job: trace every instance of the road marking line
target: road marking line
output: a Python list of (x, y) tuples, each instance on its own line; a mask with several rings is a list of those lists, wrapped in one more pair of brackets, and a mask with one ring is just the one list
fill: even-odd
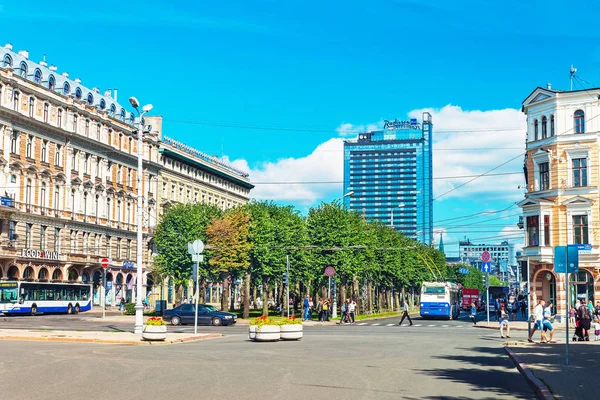
[(430, 324), (432, 325), (428, 325), (428, 327), (434, 327), (437, 325)]
[(378, 326), (381, 324), (379, 323), (374, 323), (376, 324), (372, 324), (372, 326)]
[(442, 327), (445, 327), (443, 328), (448, 327), (449, 327), (449, 325), (442, 325)]
[(385, 326), (390, 327), (388, 326), (393, 326), (396, 324), (390, 323), (392, 324), (388, 324)]
[(455, 327), (457, 328), (462, 328), (463, 326), (462, 325), (458, 325), (458, 326)]
[(356, 324), (360, 326), (367, 325), (367, 323), (358, 323), (360, 324)]
[(413, 326), (418, 327), (423, 326), (420, 324), (416, 324)]

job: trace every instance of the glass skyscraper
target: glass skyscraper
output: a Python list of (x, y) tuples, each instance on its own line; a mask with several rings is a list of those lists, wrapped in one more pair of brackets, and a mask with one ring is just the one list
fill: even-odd
[(425, 112), (420, 123), (416, 118), (409, 121), (385, 121), (383, 130), (358, 134), (358, 139), (345, 141), (344, 146), (344, 194), (353, 191), (353, 195), (344, 198), (345, 205), (350, 209), (362, 213), (366, 219), (376, 219), (426, 244), (431, 244), (433, 239), (432, 180), (432, 124), (431, 115)]

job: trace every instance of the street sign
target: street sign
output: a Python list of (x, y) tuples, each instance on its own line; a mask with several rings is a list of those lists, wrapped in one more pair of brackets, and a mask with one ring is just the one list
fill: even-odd
[(204, 262), (203, 261), (203, 255), (199, 254), (192, 254), (192, 261), (196, 263)]
[(482, 272), (487, 273), (489, 273), (491, 270), (491, 264), (488, 260), (488, 262), (483, 262), (482, 265)]
[(334, 276), (335, 272), (335, 271), (334, 267), (330, 266), (329, 266), (325, 268), (324, 274), (329, 277), (330, 277)]
[(572, 246), (577, 246), (579, 254), (591, 254), (592, 250), (592, 245), (590, 244), (578, 244)]
[(483, 251), (481, 255), (481, 259), (484, 263), (488, 263), (491, 259), (491, 254), (487, 251)]
[(111, 290), (113, 286), (113, 282), (111, 281), (107, 281), (106, 284), (106, 288), (107, 290)]
[(469, 272), (470, 271), (466, 268), (459, 268), (459, 273), (464, 274), (468, 274)]
[(500, 271), (503, 272), (508, 272), (508, 267), (507, 262), (508, 264), (508, 260), (500, 260)]
[[(579, 250), (578, 245), (570, 245), (566, 246), (555, 246), (554, 251), (554, 269), (556, 273), (577, 273), (578, 271), (579, 254)], [(568, 259), (568, 269), (567, 266), (567, 257)]]
[(188, 253), (191, 255), (197, 254), (201, 254), (205, 248), (204, 243), (200, 240), (196, 240), (193, 242), (189, 242), (188, 245)]
[(111, 260), (108, 258), (100, 258), (100, 260), (99, 261), (101, 266), (106, 269), (108, 267), (109, 267)]

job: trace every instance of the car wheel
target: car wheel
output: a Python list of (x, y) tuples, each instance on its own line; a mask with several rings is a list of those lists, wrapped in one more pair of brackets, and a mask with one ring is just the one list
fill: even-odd
[(215, 326), (219, 326), (223, 324), (221, 323), (223, 323), (221, 319), (217, 317), (214, 317), (212, 320), (212, 325)]
[(71, 304), (69, 304), (67, 310), (67, 314), (72, 314), (73, 310), (73, 308)]
[(176, 316), (173, 316), (171, 319), (171, 324), (176, 326), (181, 324), (181, 320), (180, 317)]
[(31, 310), (31, 315), (36, 315), (37, 313), (37, 307), (34, 303), (34, 305), (32, 305)]
[(80, 312), (80, 308), (79, 304), (76, 304), (74, 309), (74, 313), (77, 314)]

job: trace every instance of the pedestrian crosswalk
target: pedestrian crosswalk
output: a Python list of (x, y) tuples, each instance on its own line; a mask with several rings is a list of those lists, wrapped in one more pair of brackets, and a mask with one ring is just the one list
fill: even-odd
[[(437, 323), (413, 323), (412, 327), (419, 328), (419, 327), (430, 328), (440, 328), (447, 329), (462, 328), (466, 326), (472, 326), (469, 324), (463, 324), (459, 323), (455, 324), (443, 323), (440, 321)], [(406, 328), (412, 326), (406, 321), (400, 326), (396, 321), (395, 323), (373, 322), (358, 322), (352, 325), (366, 327), (364, 326), (379, 327), (384, 328), (395, 327)]]

